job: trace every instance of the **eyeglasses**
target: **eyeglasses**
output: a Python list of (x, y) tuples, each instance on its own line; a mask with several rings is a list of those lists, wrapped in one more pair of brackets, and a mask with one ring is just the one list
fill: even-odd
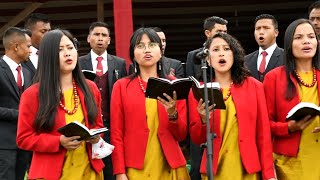
[(143, 50), (148, 46), (149, 49), (156, 49), (154, 48), (159, 47), (159, 43), (153, 42), (151, 42), (146, 45), (143, 43), (136, 44), (135, 48), (140, 49), (138, 50)]

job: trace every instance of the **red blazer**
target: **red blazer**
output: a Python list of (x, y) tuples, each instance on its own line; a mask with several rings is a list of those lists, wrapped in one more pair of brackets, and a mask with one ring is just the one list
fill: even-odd
[[(34, 84), (23, 93), (20, 102), (17, 135), (17, 139), (16, 139), (18, 147), (25, 150), (33, 151), (33, 156), (28, 178), (33, 179), (43, 178), (47, 180), (58, 180), (61, 175), (65, 157), (66, 149), (60, 146), (60, 134), (56, 130), (66, 124), (65, 117), (65, 112), (58, 106), (53, 129), (51, 132), (39, 133), (36, 132), (33, 125), (34, 120), (37, 114), (39, 102), (38, 95), (39, 84)], [(98, 114), (95, 120), (95, 126), (89, 125), (87, 114), (87, 108), (84, 102), (84, 95), (78, 86), (78, 93), (83, 110), (85, 119), (85, 123), (88, 128), (99, 128), (103, 127), (101, 115), (101, 98), (100, 93), (95, 84), (91, 81), (86, 80), (93, 94), (98, 106)], [(102, 160), (93, 160), (91, 156), (92, 151), (91, 144), (87, 142), (87, 152), (91, 165), (96, 172), (101, 172), (104, 166)]]
[[(149, 132), (146, 116), (145, 94), (142, 91), (137, 78), (131, 80), (128, 78), (124, 78), (117, 81), (114, 85), (111, 98), (111, 142), (115, 147), (115, 148), (112, 154), (113, 173), (115, 174), (126, 173), (126, 167), (129, 167), (139, 169), (143, 169), (146, 149)], [(169, 121), (168, 115), (163, 105), (158, 101), (158, 112), (159, 120), (158, 137), (164, 154), (167, 161), (171, 168), (177, 168), (185, 165), (186, 162), (179, 145), (178, 141), (185, 139), (187, 133), (186, 112), (186, 104), (185, 100), (178, 100), (177, 103), (178, 119), (174, 122)]]
[[(286, 95), (287, 82), (286, 77), (285, 71), (285, 67), (281, 66), (269, 72), (265, 77), (264, 82), (264, 86), (267, 105), (269, 114), (269, 118), (271, 127), (271, 131), (273, 138), (273, 151), (276, 153), (288, 156), (296, 157), (298, 152), (300, 142), (301, 132), (295, 132), (289, 134), (288, 128), (288, 124), (286, 120), (286, 116), (289, 111), (296, 105), (300, 102), (300, 99), (298, 91), (296, 96), (295, 95), (291, 101), (285, 99)], [(320, 71), (316, 71), (318, 87), (318, 93), (320, 97)], [(291, 75), (291, 80), (293, 81), (296, 88), (298, 90), (297, 81)]]
[[(248, 173), (255, 173), (262, 170), (263, 179), (267, 179), (275, 177), (274, 173), (272, 152), (272, 148), (270, 131), (270, 127), (267, 116), (267, 111), (263, 88), (262, 84), (253, 78), (249, 77), (240, 85), (232, 85), (231, 90), (231, 96), (235, 105), (239, 131), (238, 140), (241, 159), (244, 167)], [(189, 95), (189, 107), (190, 129), (190, 136), (193, 142), (197, 144), (205, 143), (206, 139), (206, 124), (202, 124), (197, 108), (198, 101), (194, 97), (192, 91)], [(220, 131), (220, 110), (216, 109), (213, 114), (210, 120), (210, 124), (217, 136), (213, 141), (213, 170), (216, 175), (217, 170), (219, 154), (221, 146), (223, 140)], [(202, 158), (200, 170), (201, 173), (206, 173), (206, 163), (207, 159), (205, 150)]]

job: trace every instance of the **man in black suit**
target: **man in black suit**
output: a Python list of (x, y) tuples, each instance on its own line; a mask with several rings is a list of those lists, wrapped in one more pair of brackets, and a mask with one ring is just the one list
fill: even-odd
[(29, 86), (31, 85), (31, 73), (25, 68), (21, 68), (21, 63), (27, 60), (31, 52), (31, 40), (24, 30), (14, 27), (10, 27), (5, 32), (3, 38), (3, 45), (5, 49), (5, 55), (0, 60), (0, 133), (0, 179), (21, 180), (23, 179), (31, 159), (31, 153), (17, 148), (16, 143), (16, 136), (18, 116), (18, 110), (21, 93)]
[[(223, 33), (227, 33), (227, 27), (228, 21), (222, 18), (215, 16), (211, 16), (213, 17), (206, 18), (204, 21), (203, 27), (204, 29), (204, 33), (207, 38), (207, 39), (219, 32)], [(193, 76), (198, 80), (202, 75), (201, 66), (201, 62), (200, 60), (196, 58), (196, 55), (204, 48), (201, 48), (188, 52), (186, 66), (186, 76)]]
[[(160, 37), (162, 45), (162, 58), (161, 58), (163, 65), (163, 72), (162, 70), (163, 75), (161, 76), (166, 77), (168, 77), (168, 79), (172, 80), (175, 78), (181, 78), (185, 77), (184, 75), (184, 71), (181, 61), (164, 56), (166, 45), (166, 37), (164, 33), (161, 28), (157, 27), (152, 27), (153, 30), (155, 30), (159, 37)], [(135, 73), (134, 72), (134, 68), (132, 64), (130, 64), (129, 70), (129, 74)]]
[(38, 63), (38, 51), (40, 44), (41, 41), (45, 33), (51, 30), (51, 26), (50, 21), (47, 15), (39, 13), (32, 13), (25, 21), (24, 27), (31, 32), (31, 39), (32, 45), (31, 49), (32, 51), (29, 57), (30, 61), (24, 62), (22, 65), (32, 73), (32, 77), (35, 75)]
[[(166, 37), (162, 29), (158, 27), (154, 27), (151, 29), (155, 30), (159, 37), (160, 37), (162, 45), (162, 54), (163, 54), (162, 58), (162, 62), (164, 65), (165, 69), (163, 69), (165, 75), (172, 75), (176, 77), (177, 78), (183, 78), (184, 76), (184, 72), (183, 67), (181, 63), (181, 61), (163, 56), (165, 55), (166, 43)], [(169, 77), (170, 79), (170, 76)]]
[(278, 35), (278, 23), (274, 16), (267, 14), (262, 14), (257, 16), (255, 20), (255, 28), (254, 33), (255, 39), (259, 46), (258, 50), (250, 54), (245, 56), (245, 65), (250, 70), (251, 76), (258, 80), (262, 82), (266, 73), (275, 68), (279, 66), (283, 65), (284, 59), (283, 61), (283, 56), (284, 50), (278, 47), (276, 43), (276, 38)]
[[(211, 37), (217, 33), (227, 33), (227, 27), (228, 21), (222, 18), (215, 16), (211, 16), (213, 17), (206, 18), (203, 25), (204, 29), (204, 33), (207, 38), (207, 39)], [(192, 166), (191, 167), (190, 176), (192, 180), (200, 180), (201, 178), (200, 171), (200, 167), (203, 151), (200, 147), (196, 145), (190, 140), (190, 150), (191, 162)], [(204, 48), (200, 48), (189, 52), (187, 56), (186, 71), (186, 76), (194, 76), (198, 81), (202, 77), (201, 64), (200, 66), (201, 62), (200, 60), (196, 58), (196, 53), (197, 54)]]
[(308, 15), (309, 13), (309, 19), (314, 26), (316, 31), (317, 36), (320, 37), (320, 1), (317, 1), (313, 3), (309, 6)]
[[(109, 131), (105, 133), (104, 140), (110, 144), (110, 106), (110, 99), (113, 86), (115, 81), (127, 75), (126, 70), (126, 65), (125, 60), (107, 53), (107, 48), (110, 43), (110, 28), (106, 23), (102, 22), (93, 22), (89, 28), (89, 34), (87, 40), (91, 47), (91, 52), (86, 55), (79, 58), (80, 67), (84, 70), (88, 70), (95, 71), (97, 75), (94, 81), (97, 85), (100, 91), (102, 98), (102, 111), (104, 126), (108, 128)], [(111, 157), (109, 156), (103, 159), (105, 166), (103, 170), (104, 175), (104, 179), (109, 180), (116, 179), (113, 175)]]

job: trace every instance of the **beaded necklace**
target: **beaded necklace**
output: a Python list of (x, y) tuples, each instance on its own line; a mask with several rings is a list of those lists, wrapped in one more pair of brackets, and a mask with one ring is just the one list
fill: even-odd
[(78, 93), (76, 85), (74, 79), (72, 82), (73, 86), (74, 98), (74, 109), (72, 110), (68, 110), (62, 102), (61, 99), (59, 103), (61, 109), (62, 108), (67, 114), (72, 115), (77, 112), (79, 102), (77, 101), (79, 101), (78, 98)]
[(223, 98), (225, 102), (230, 96), (231, 94), (231, 87), (233, 84), (233, 82), (231, 82), (228, 93), (226, 96), (226, 97)]
[(146, 89), (144, 87), (142, 83), (142, 81), (139, 75), (138, 78), (139, 84), (144, 94), (145, 92), (146, 94)]
[(294, 70), (295, 73), (301, 85), (302, 84), (304, 86), (309, 87), (313, 87), (317, 81), (316, 75), (316, 71), (314, 67), (313, 68), (313, 82), (310, 84), (307, 83), (303, 81), (301, 77), (298, 73), (297, 70)]

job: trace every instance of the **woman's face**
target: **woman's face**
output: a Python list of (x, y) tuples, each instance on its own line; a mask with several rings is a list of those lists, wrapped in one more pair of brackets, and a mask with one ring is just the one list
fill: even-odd
[(60, 67), (60, 71), (63, 73), (69, 73), (73, 71), (76, 65), (78, 55), (73, 43), (67, 36), (63, 35), (61, 39), (59, 49)]
[(296, 29), (294, 33), (292, 45), (292, 53), (296, 60), (312, 60), (312, 59), (316, 53), (318, 43), (316, 37), (316, 35), (311, 25), (307, 23), (304, 23), (297, 26)]
[(210, 53), (210, 57), (209, 55), (210, 61), (211, 62), (209, 62), (214, 69), (216, 73), (220, 73), (222, 74), (226, 73), (231, 72), (231, 68), (233, 64), (234, 60), (233, 52), (232, 51), (228, 43), (223, 39), (219, 37), (212, 39), (212, 41), (209, 49)]
[(138, 63), (140, 68), (143, 67), (149, 67), (156, 66), (156, 63), (160, 60), (161, 56), (161, 49), (158, 43), (154, 42), (151, 42), (149, 38), (146, 34), (143, 34), (140, 42), (137, 42), (139, 43), (135, 45), (134, 52), (134, 58), (137, 63)]

